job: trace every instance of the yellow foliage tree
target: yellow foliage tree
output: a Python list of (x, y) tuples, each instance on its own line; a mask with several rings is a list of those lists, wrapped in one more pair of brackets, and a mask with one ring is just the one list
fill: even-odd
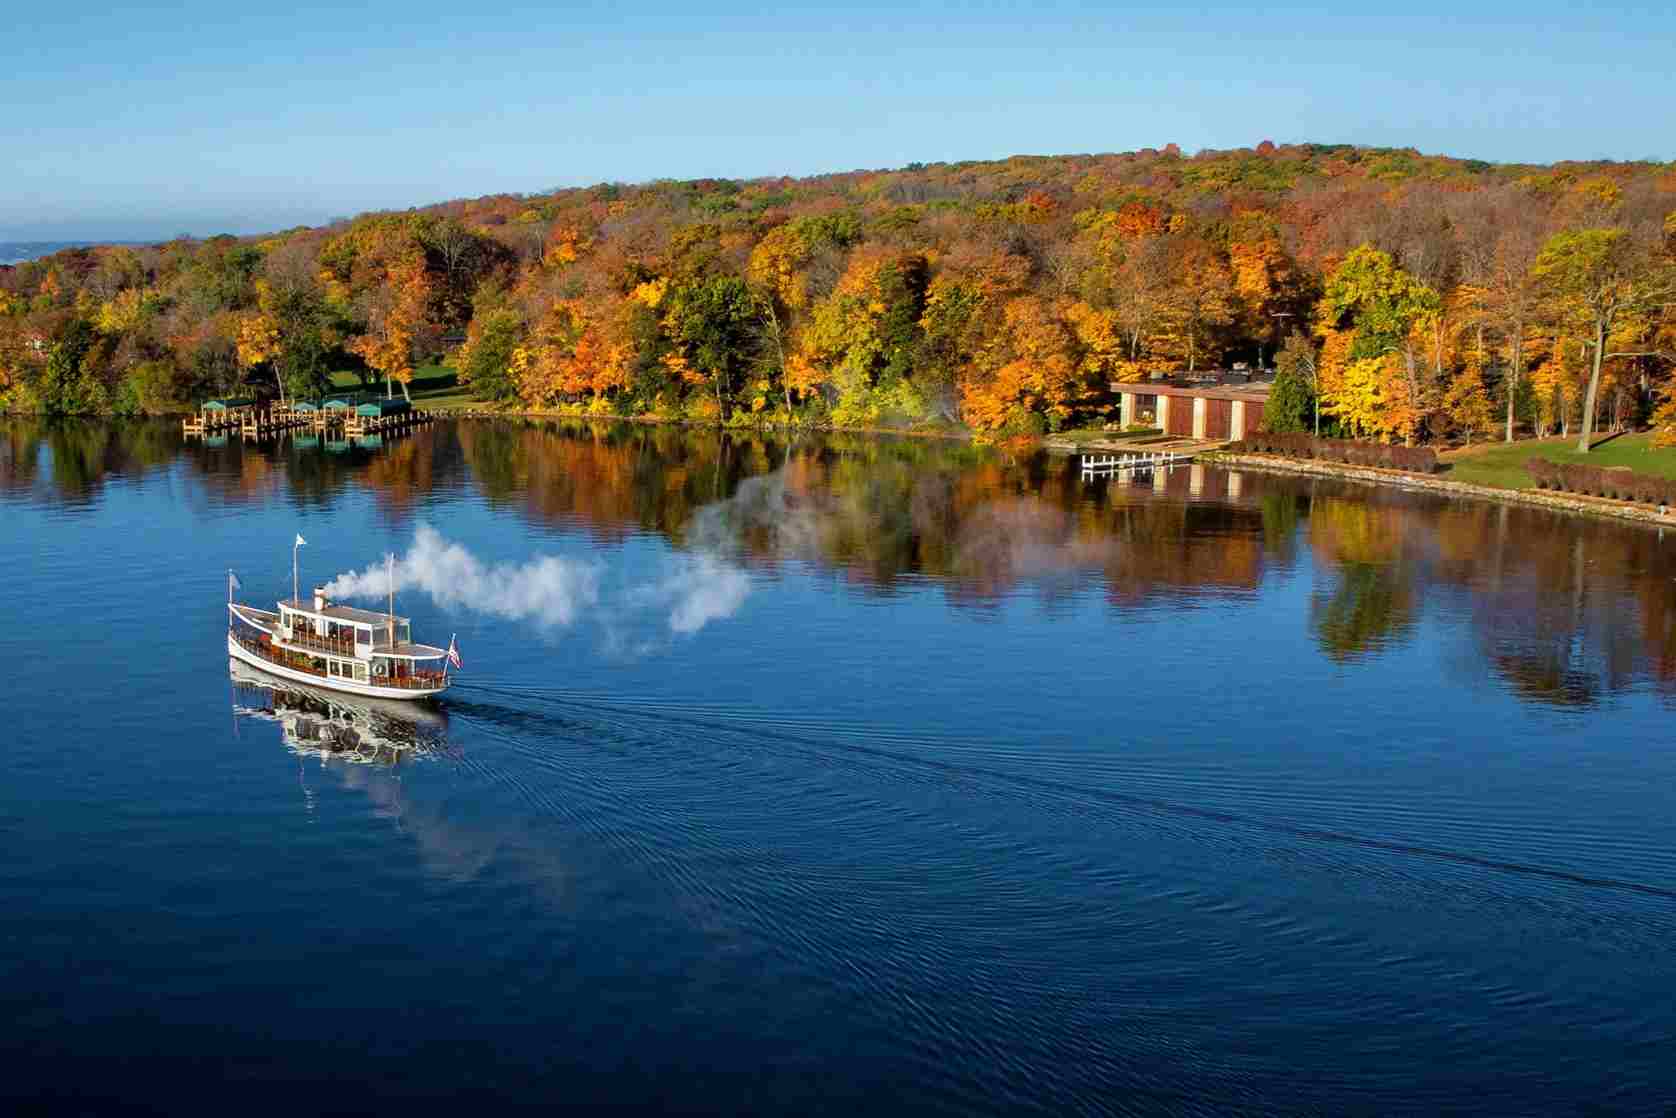
[(413, 377), (412, 361), (415, 340), (425, 321), (430, 289), (423, 256), (417, 253), (408, 253), (392, 262), (386, 270), (386, 282), (372, 308), (366, 333), (350, 340), (348, 348), (363, 358), (369, 367), (383, 374), (388, 382), (400, 383), (405, 397), (409, 398), (408, 387)]
[[(279, 327), (272, 313), (259, 309), (238, 315), (235, 326), (235, 351), (240, 365), (248, 371), (272, 359), (279, 354)], [(276, 367), (274, 377), (282, 401), (285, 397), (284, 384)], [(264, 281), (257, 280), (259, 307), (267, 286)]]
[(1074, 336), (1063, 321), (1038, 296), (1021, 296), (1008, 301), (1003, 312), (1007, 357), (990, 377), (967, 377), (961, 385), (962, 415), (978, 430), (997, 431), (1021, 425), (1031, 413), (1043, 414), (1054, 427), (1069, 415), (1078, 394), (1077, 367), (1072, 358)]
[(1470, 364), (1455, 375), (1444, 394), (1441, 404), (1442, 410), (1454, 429), (1462, 434), (1469, 446), (1474, 434), (1483, 434), (1494, 427), (1493, 409), (1479, 370)]

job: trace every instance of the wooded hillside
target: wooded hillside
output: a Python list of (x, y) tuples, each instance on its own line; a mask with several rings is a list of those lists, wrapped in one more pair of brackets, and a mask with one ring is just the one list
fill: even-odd
[(1161, 370), (1280, 361), (1289, 384), (1271, 422), (1301, 425), (1316, 392), (1333, 431), (1402, 442), (1484, 432), (1513, 422), (1543, 431), (1588, 421), (1676, 423), (1665, 397), (1673, 330), (1676, 164), (1588, 163), (1512, 167), (1382, 148), (1269, 144), (1187, 157), (1175, 149), (931, 165), (794, 179), (665, 181), (485, 197), (262, 236), (72, 250), (0, 272), (0, 409), (54, 413), (168, 411), (243, 389), (316, 396), (336, 369), (405, 382), (417, 365), (442, 359), (482, 398), (544, 408), (728, 422), (795, 421), (847, 425), (963, 423), (984, 432), (1030, 433), (1108, 416), (1111, 384)]

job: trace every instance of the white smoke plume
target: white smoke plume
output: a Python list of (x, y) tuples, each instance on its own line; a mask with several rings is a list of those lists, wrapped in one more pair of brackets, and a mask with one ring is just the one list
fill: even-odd
[[(597, 565), (548, 555), (519, 565), (486, 566), (462, 546), (450, 542), (429, 525), (419, 525), (413, 547), (393, 562), (394, 591), (419, 590), (444, 607), (464, 608), (497, 617), (516, 620), (534, 620), (551, 627), (567, 627), (599, 602), (599, 570)], [(390, 580), (384, 563), (338, 576), (324, 588), (329, 597), (349, 599), (380, 598), (390, 590)]]
[[(644, 623), (646, 613), (658, 614), (666, 636), (685, 637), (737, 613), (748, 598), (753, 584), (739, 557), (748, 538), (757, 549), (781, 557), (794, 558), (814, 553), (818, 527), (814, 510), (788, 496), (782, 471), (744, 481), (734, 496), (697, 509), (688, 533), (688, 552), (668, 557), (664, 571), (645, 584), (603, 588), (601, 564), (553, 556), (538, 557), (521, 564), (488, 565), (426, 524), (418, 527), (412, 549), (394, 559), (394, 590), (423, 592), (439, 605), (515, 620), (534, 620), (554, 629), (593, 619), (605, 630), (608, 646), (637, 653), (652, 650), (658, 642), (627, 639), (623, 630)], [(390, 590), (385, 566), (378, 563), (358, 572), (341, 573), (324, 588), (330, 598), (379, 600)]]

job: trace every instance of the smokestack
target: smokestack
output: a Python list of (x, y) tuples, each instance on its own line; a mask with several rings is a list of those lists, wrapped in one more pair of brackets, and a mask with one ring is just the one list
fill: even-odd
[(324, 587), (320, 586), (313, 587), (313, 606), (315, 611), (321, 611), (326, 608), (328, 601)]

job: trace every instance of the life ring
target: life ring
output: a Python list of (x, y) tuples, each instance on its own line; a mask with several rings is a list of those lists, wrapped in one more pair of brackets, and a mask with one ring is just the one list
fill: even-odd
[(387, 667), (385, 663), (379, 662), (374, 665), (374, 675), (378, 677), (384, 677), (387, 673)]

